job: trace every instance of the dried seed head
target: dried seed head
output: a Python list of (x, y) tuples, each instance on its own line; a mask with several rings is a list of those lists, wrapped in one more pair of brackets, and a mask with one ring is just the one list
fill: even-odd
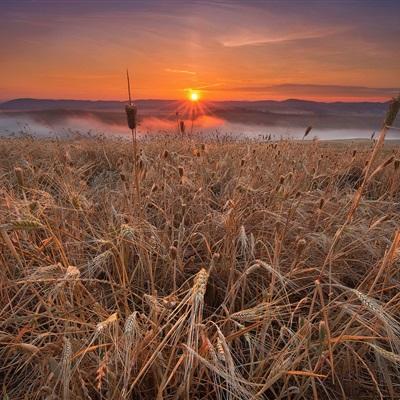
[(15, 167), (14, 170), (14, 172), (16, 176), (17, 181), (19, 186), (23, 187), (24, 185), (24, 179), (23, 172), (22, 168), (18, 167)]
[(170, 256), (172, 260), (175, 260), (177, 257), (177, 248), (174, 246), (170, 246)]
[(307, 127), (303, 136), (303, 139), (311, 132), (312, 128), (312, 126), (308, 126), (310, 127)]
[(386, 350), (381, 347), (378, 346), (373, 343), (371, 343), (367, 342), (367, 344), (373, 348), (376, 352), (388, 360), (396, 364), (399, 364), (400, 362), (400, 357), (399, 355), (392, 352)]
[(168, 150), (164, 150), (163, 155), (163, 157), (164, 159), (168, 158), (169, 153)]
[(129, 316), (126, 320), (124, 328), (124, 334), (128, 336), (132, 336), (134, 334), (137, 327), (137, 321), (138, 313), (139, 312), (135, 311), (133, 313), (129, 315)]
[(14, 221), (10, 224), (6, 226), (10, 228), (10, 229), (15, 230), (30, 230), (43, 228), (43, 226), (37, 219), (29, 218), (27, 219), (22, 219)]
[(399, 169), (400, 165), (400, 159), (396, 159), (394, 162), (394, 169), (397, 170)]
[(306, 240), (303, 238), (298, 240), (296, 248), (296, 253), (297, 257), (301, 255), (303, 252), (306, 246)]
[(202, 268), (196, 275), (194, 280), (193, 293), (195, 297), (202, 300), (204, 297), (206, 290), (209, 274), (205, 268)]
[(178, 167), (179, 176), (182, 178), (184, 174), (184, 168), (181, 166)]
[(111, 315), (105, 320), (97, 324), (96, 329), (96, 330), (98, 333), (102, 332), (105, 328), (118, 320), (118, 314), (116, 313), (114, 313)]
[(80, 275), (80, 272), (78, 268), (74, 266), (68, 266), (65, 276), (65, 279), (75, 279), (73, 280), (79, 279)]
[(61, 356), (62, 361), (62, 365), (68, 365), (71, 359), (72, 353), (72, 346), (70, 341), (67, 337), (63, 337), (64, 344), (63, 348), (62, 357)]
[(128, 125), (130, 129), (136, 129), (137, 125), (137, 110), (136, 106), (132, 105), (127, 105), (126, 104), (125, 109), (127, 115), (127, 119)]
[(129, 240), (133, 240), (135, 237), (135, 230), (130, 226), (126, 224), (122, 224), (121, 227), (121, 237), (124, 239)]
[(232, 319), (245, 322), (249, 322), (257, 320), (260, 318), (270, 314), (270, 304), (266, 302), (263, 302), (251, 308), (246, 309), (233, 313), (231, 316)]
[(388, 127), (392, 126), (395, 120), (397, 115), (400, 108), (400, 95), (391, 100), (388, 111), (387, 112), (384, 123), (384, 126)]
[(112, 251), (111, 250), (107, 250), (95, 256), (92, 260), (88, 262), (87, 267), (87, 271), (90, 276), (94, 275), (97, 271), (104, 269), (104, 268), (112, 257), (113, 255)]
[(374, 299), (355, 289), (350, 290), (356, 294), (356, 295), (362, 304), (369, 309), (374, 312), (379, 312), (383, 310), (381, 308), (378, 302)]
[(352, 154), (352, 158), (355, 158), (357, 151), (358, 150), (353, 150)]
[(183, 134), (181, 135), (185, 134), (185, 122), (182, 120), (179, 121), (179, 126), (180, 134)]
[(216, 346), (217, 354), (216, 354), (218, 359), (223, 362), (226, 362), (226, 358), (224, 349), (221, 338), (218, 335)]

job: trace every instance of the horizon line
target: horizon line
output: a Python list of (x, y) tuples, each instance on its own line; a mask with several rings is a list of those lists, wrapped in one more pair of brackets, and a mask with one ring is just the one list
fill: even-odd
[[(335, 103), (377, 103), (384, 104), (390, 101), (392, 97), (388, 97), (387, 100), (370, 100), (372, 99), (365, 100), (359, 99), (361, 100), (312, 100), (304, 98), (293, 97), (289, 97), (284, 99), (274, 99), (270, 98), (260, 99), (253, 99), (207, 100), (202, 100), (203, 103), (222, 103), (245, 102), (252, 103), (270, 101), (280, 103), (290, 101), (299, 101), (317, 103), (324, 103), (328, 104)], [(120, 99), (85, 99), (63, 98), (48, 98), (26, 97), (18, 97), (5, 100), (0, 100), (0, 105), (15, 101), (27, 100), (34, 101), (70, 101), (93, 102), (121, 102), (119, 103), (129, 102), (129, 99), (122, 100)], [(133, 100), (133, 102), (150, 101), (177, 102), (190, 101), (186, 99), (174, 99), (152, 98), (140, 98)]]

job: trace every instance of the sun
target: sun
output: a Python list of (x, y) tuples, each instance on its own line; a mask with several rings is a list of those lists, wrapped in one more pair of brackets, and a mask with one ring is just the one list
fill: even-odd
[(193, 102), (197, 102), (198, 101), (200, 97), (198, 92), (196, 91), (191, 91), (189, 95), (189, 99)]

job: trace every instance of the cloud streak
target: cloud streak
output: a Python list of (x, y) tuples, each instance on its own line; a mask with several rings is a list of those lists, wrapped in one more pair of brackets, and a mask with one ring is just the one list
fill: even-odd
[(218, 88), (218, 90), (232, 92), (237, 92), (254, 93), (270, 95), (282, 95), (288, 97), (294, 97), (298, 96), (305, 97), (340, 97), (379, 98), (387, 98), (394, 96), (400, 92), (400, 87), (373, 87), (355, 86), (333, 85), (303, 84), (287, 83), (286, 84), (268, 85), (258, 84), (260, 85), (254, 85)]
[(196, 75), (196, 72), (188, 70), (176, 69), (166, 68), (165, 71), (170, 73), (174, 73), (190, 75)]
[(298, 32), (281, 35), (271, 33), (267, 35), (255, 35), (251, 32), (246, 33), (226, 38), (221, 40), (221, 44), (225, 47), (231, 48), (249, 46), (259, 46), (273, 44), (277, 44), (315, 39), (319, 39), (345, 32), (349, 28), (333, 28), (331, 29), (325, 29), (313, 31)]

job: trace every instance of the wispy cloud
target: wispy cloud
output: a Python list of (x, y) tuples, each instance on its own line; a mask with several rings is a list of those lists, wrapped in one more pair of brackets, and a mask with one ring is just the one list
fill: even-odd
[(187, 70), (175, 69), (166, 68), (165, 70), (166, 72), (175, 73), (191, 75), (196, 75), (196, 72)]
[(221, 44), (225, 47), (231, 48), (235, 47), (254, 46), (273, 44), (314, 39), (323, 38), (346, 31), (349, 28), (342, 27), (340, 28), (332, 28), (301, 32), (294, 32), (276, 36), (277, 35), (272, 33), (268, 34), (256, 34), (249, 32), (244, 32), (228, 37), (221, 39)]
[(394, 96), (400, 91), (400, 87), (374, 87), (358, 86), (311, 84), (303, 84), (285, 83), (287, 84), (267, 85), (263, 84), (220, 88), (217, 90), (242, 93), (251, 93), (264, 94), (267, 96), (279, 95), (289, 97), (300, 97), (304, 98), (313, 97), (353, 97), (366, 98), (375, 97), (382, 98)]

